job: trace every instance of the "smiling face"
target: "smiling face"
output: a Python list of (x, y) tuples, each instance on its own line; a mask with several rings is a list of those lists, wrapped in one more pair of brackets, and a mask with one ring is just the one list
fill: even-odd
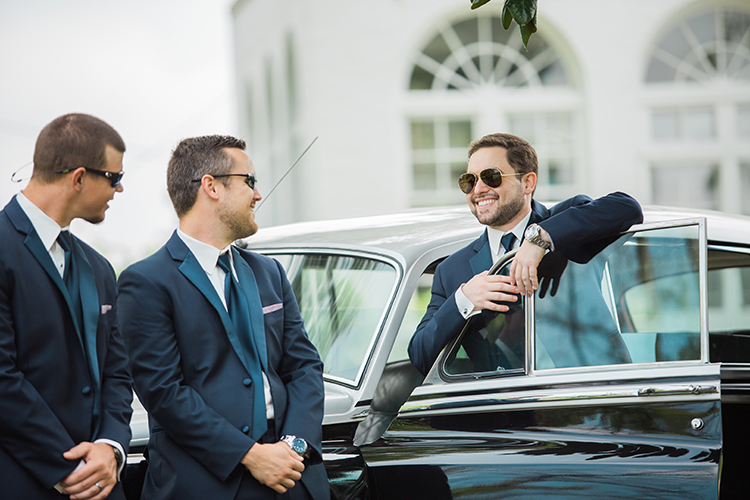
[[(115, 187), (111, 187), (111, 181), (103, 176), (88, 173), (84, 175), (85, 186), (82, 192), (83, 202), (81, 205), (82, 212), (79, 217), (93, 224), (101, 223), (104, 220), (106, 211), (109, 207), (109, 203), (114, 197), (115, 193), (123, 191), (122, 182)], [(100, 170), (116, 173), (123, 171), (123, 153), (119, 151), (110, 145), (105, 146), (106, 165)]]
[(491, 188), (478, 178), (474, 189), (466, 195), (469, 207), (480, 223), (502, 231), (508, 231), (517, 225), (531, 210), (531, 202), (533, 190), (536, 184), (536, 174), (528, 173), (522, 176), (510, 175), (516, 172), (508, 162), (506, 155), (506, 149), (501, 147), (486, 147), (478, 150), (470, 157), (467, 171), (474, 174), (478, 177), (481, 171), (490, 168), (498, 169), (505, 175), (500, 186), (496, 188)]
[[(239, 176), (226, 177), (227, 181), (222, 202), (218, 210), (219, 221), (223, 224), (231, 241), (248, 237), (257, 232), (258, 226), (255, 220), (255, 204), (262, 199), (257, 189), (250, 188), (243, 177)], [(225, 148), (224, 152), (232, 158), (233, 164), (230, 174), (240, 174), (255, 173), (251, 160), (245, 152), (236, 148)]]

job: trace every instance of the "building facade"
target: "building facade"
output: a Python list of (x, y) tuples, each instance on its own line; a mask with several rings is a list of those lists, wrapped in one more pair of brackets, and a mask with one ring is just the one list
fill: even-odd
[(466, 202), (455, 181), (466, 168), (467, 143), (485, 134), (502, 130), (527, 138), (537, 150), (541, 162), (537, 200), (558, 200), (581, 192), (595, 197), (614, 190), (627, 191), (641, 202), (712, 209), (750, 215), (750, 45), (750, 3), (740, 0), (607, 0), (540, 0), (537, 30), (525, 51), (515, 24), (506, 32), (500, 22), (502, 0), (495, 0), (472, 12), (466, 0), (380, 0), (376, 2), (336, 2), (329, 0), (238, 0), (233, 9), (236, 67), (241, 126), (265, 196), (314, 137), (318, 141), (257, 212), (262, 225), (394, 212), (413, 207)]

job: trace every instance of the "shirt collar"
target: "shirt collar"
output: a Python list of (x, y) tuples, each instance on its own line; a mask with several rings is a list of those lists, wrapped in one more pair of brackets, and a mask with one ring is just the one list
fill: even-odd
[(46, 214), (23, 194), (23, 192), (19, 192), (17, 196), (17, 200), (21, 208), (27, 216), (47, 251), (49, 252), (60, 234), (61, 230), (68, 230), (69, 226), (61, 228), (57, 222)]
[[(177, 233), (178, 235), (197, 259), (202, 268), (208, 275), (212, 275), (217, 267), (218, 258), (222, 254), (230, 250), (231, 244), (224, 249), (220, 250), (208, 244), (189, 236), (178, 228)], [(230, 262), (233, 257), (230, 251)]]
[[(507, 233), (488, 227), (488, 236), (490, 248), (492, 252), (496, 257), (499, 254), (501, 242), (501, 238)], [(524, 233), (530, 219), (531, 211), (510, 231), (508, 231), (513, 233), (519, 243), (523, 241)], [(506, 252), (512, 249), (505, 249)]]

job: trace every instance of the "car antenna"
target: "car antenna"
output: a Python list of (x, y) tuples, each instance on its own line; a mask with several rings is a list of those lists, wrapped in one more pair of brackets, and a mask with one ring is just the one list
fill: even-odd
[(268, 193), (261, 201), (255, 209), (256, 213), (263, 204), (270, 196), (273, 192), (284, 179), (302, 158), (317, 140), (319, 136), (316, 136), (303, 152), (299, 156), (294, 162), (287, 170), (275, 185), (271, 189)]

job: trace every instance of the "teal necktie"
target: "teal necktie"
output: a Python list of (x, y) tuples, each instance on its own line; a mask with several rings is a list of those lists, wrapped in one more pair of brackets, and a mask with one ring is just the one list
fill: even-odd
[(506, 234), (501, 238), (501, 244), (503, 245), (504, 249), (504, 253), (506, 253), (513, 249), (512, 248), (512, 247), (516, 239), (514, 233), (510, 232)]
[(97, 436), (100, 423), (100, 409), (101, 403), (100, 399), (101, 393), (98, 386), (98, 363), (96, 349), (96, 331), (87, 333), (84, 322), (80, 280), (85, 257), (77, 255), (78, 251), (72, 240), (72, 236), (69, 231), (61, 231), (57, 240), (65, 253), (65, 266), (63, 276), (63, 280), (72, 302), (72, 307), (75, 312), (74, 320), (79, 338), (83, 347), (92, 381), (94, 387), (92, 392), (94, 396), (93, 411), (93, 436)]
[(72, 305), (75, 312), (75, 321), (80, 334), (83, 330), (82, 304), (81, 303), (79, 283), (79, 276), (77, 271), (73, 252), (72, 237), (69, 231), (61, 231), (58, 237), (58, 242), (65, 252), (65, 264), (63, 278), (65, 284), (72, 301)]
[(218, 260), (218, 264), (225, 273), (225, 297), (229, 314), (231, 318), (244, 353), (252, 382), (254, 398), (253, 403), (253, 417), (251, 437), (257, 441), (261, 438), (267, 429), (266, 406), (260, 359), (255, 343), (250, 318), (250, 311), (244, 291), (231, 272), (229, 252), (221, 255)]

